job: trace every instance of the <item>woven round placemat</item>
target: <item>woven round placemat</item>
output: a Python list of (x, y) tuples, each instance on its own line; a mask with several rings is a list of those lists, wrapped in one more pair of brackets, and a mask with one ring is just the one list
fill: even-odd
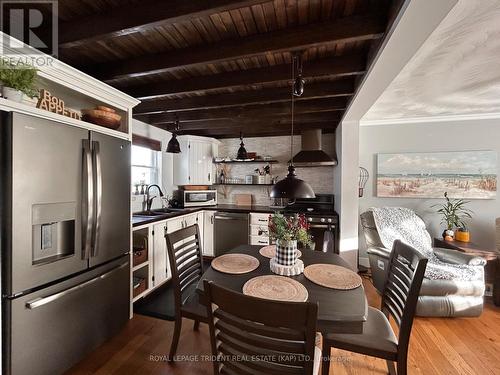
[(360, 276), (354, 272), (344, 267), (330, 264), (313, 264), (304, 268), (304, 276), (311, 281), (319, 285), (333, 289), (348, 290), (357, 288), (362, 284), (362, 280)]
[(308, 291), (302, 284), (297, 281), (284, 276), (270, 275), (265, 275), (263, 276), (259, 276), (251, 279), (246, 282), (243, 287), (243, 293), (247, 295), (267, 299), (280, 301), (303, 302), (307, 301), (308, 295)]
[(214, 269), (220, 272), (231, 274), (242, 274), (250, 272), (254, 270), (259, 267), (259, 260), (251, 255), (235, 253), (222, 255), (212, 260), (211, 265)]
[[(275, 257), (276, 249), (276, 245), (269, 245), (262, 247), (259, 251), (260, 255), (261, 255), (268, 258), (273, 258)], [(299, 250), (297, 250), (297, 257), (301, 257), (302, 255), (301, 251)]]

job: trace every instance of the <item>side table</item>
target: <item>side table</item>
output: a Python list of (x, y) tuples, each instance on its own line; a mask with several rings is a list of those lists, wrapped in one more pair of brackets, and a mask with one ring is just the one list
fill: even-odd
[(472, 242), (467, 242), (469, 243), (454, 240), (452, 241), (446, 241), (441, 238), (434, 238), (434, 247), (451, 249), (463, 252), (467, 254), (484, 258), (487, 262), (485, 269), (485, 282), (489, 285), (492, 290), (493, 301), (495, 305), (500, 306), (500, 251), (484, 249)]

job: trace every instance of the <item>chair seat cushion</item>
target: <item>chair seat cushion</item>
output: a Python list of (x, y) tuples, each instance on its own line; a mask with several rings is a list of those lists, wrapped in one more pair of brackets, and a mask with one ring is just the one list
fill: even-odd
[(483, 280), (470, 281), (452, 280), (436, 280), (424, 279), (420, 291), (420, 296), (446, 296), (451, 295), (474, 296), (482, 297), (484, 295), (485, 285)]
[(458, 295), (436, 296), (424, 296), (420, 295), (418, 299), (416, 314), (417, 316), (426, 317), (475, 317), (480, 316), (483, 310), (483, 296), (464, 296)]
[(367, 321), (363, 324), (363, 334), (327, 334), (324, 338), (324, 345), (354, 352), (391, 360), (395, 360), (397, 353), (397, 339), (386, 316), (379, 310), (369, 306)]
[(181, 308), (183, 316), (192, 319), (199, 320), (204, 322), (208, 322), (208, 317), (207, 313), (206, 306), (201, 303), (199, 299), (199, 293), (193, 291), (185, 301)]

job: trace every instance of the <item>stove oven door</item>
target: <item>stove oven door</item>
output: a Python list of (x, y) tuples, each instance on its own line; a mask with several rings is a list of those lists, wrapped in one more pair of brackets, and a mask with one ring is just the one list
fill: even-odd
[(338, 246), (337, 242), (338, 240), (336, 224), (322, 224), (310, 223), (310, 232), (313, 238), (313, 244), (309, 247), (313, 250), (321, 251), (326, 252), (333, 252), (338, 254)]

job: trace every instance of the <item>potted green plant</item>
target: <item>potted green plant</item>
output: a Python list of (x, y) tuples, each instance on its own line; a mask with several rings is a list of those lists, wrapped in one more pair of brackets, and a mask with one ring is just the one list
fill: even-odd
[(276, 254), (275, 258), (277, 263), (284, 266), (294, 266), (297, 260), (297, 243), (299, 242), (304, 246), (312, 244), (312, 239), (309, 230), (309, 226), (304, 215), (295, 215), (291, 217), (286, 217), (279, 213), (275, 213), (269, 217), (269, 234), (271, 239), (276, 240)]
[(33, 98), (38, 96), (38, 90), (35, 85), (37, 74), (37, 70), (31, 66), (23, 63), (13, 64), (5, 60), (1, 60), (0, 67), (0, 81), (2, 85), (2, 94), (4, 98), (18, 102), (22, 102), (24, 95)]
[(454, 229), (459, 228), (463, 231), (466, 231), (467, 226), (465, 220), (472, 218), (472, 211), (464, 206), (471, 202), (460, 199), (450, 199), (445, 191), (444, 196), (446, 201), (442, 204), (431, 206), (440, 208), (436, 211), (441, 217), (441, 224), (446, 224), (446, 228), (443, 233), (443, 239), (448, 240), (453, 239), (454, 235)]

